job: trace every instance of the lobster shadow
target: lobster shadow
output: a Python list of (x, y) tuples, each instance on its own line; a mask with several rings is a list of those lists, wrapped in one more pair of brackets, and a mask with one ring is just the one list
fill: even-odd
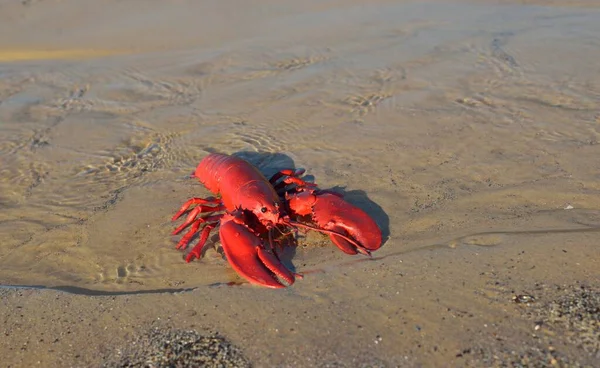
[[(382, 247), (386, 242), (390, 236), (389, 223), (389, 217), (381, 207), (370, 199), (364, 190), (346, 190), (345, 187), (337, 186), (332, 188), (319, 188), (329, 190), (341, 194), (347, 202), (365, 211), (377, 224), (381, 230), (382, 234)], [(287, 155), (282, 153), (240, 151), (231, 155), (244, 159), (256, 167), (268, 178), (279, 171), (285, 169), (297, 169), (293, 159)], [(282, 255), (282, 260), (289, 268), (291, 265), (291, 260), (294, 256), (296, 247), (286, 247)], [(308, 174), (301, 177), (308, 182), (315, 182), (315, 176)]]
[[(296, 167), (293, 159), (287, 155), (282, 153), (259, 152), (245, 151), (240, 151), (231, 155), (245, 160), (257, 167), (266, 178), (269, 178), (280, 170), (287, 169), (296, 169)], [(310, 182), (313, 182), (315, 176), (309, 175), (304, 175), (303, 179)]]

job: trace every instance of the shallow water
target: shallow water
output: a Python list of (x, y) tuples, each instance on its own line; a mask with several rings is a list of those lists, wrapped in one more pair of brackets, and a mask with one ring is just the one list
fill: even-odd
[[(193, 287), (239, 281), (220, 254), (210, 248), (202, 261), (186, 264), (175, 246), (170, 217), (187, 198), (210, 194), (187, 176), (208, 152), (242, 153), (266, 172), (290, 165), (305, 168), (323, 188), (335, 187), (346, 192), (350, 201), (366, 209), (379, 223), (389, 239), (375, 255), (385, 259), (437, 245), (471, 244), (501, 247), (508, 237), (526, 240), (533, 232), (592, 231), (600, 229), (599, 164), (600, 84), (600, 11), (593, 9), (505, 5), (448, 3), (295, 4), (270, 8), (238, 4), (235, 9), (215, 2), (185, 3), (186, 12), (176, 6), (154, 4), (143, 14), (132, 12), (134, 1), (92, 17), (73, 9), (64, 25), (48, 20), (26, 33), (18, 28), (32, 23), (14, 21), (11, 37), (0, 52), (0, 155), (2, 159), (0, 190), (0, 278), (3, 284), (74, 287), (104, 291), (131, 291)], [(299, 272), (348, 273), (360, 257), (347, 257), (318, 235), (309, 235), (288, 259)], [(23, 11), (28, 22), (43, 16), (47, 7), (42, 1)], [(223, 19), (196, 18), (204, 11), (213, 11)], [(109, 17), (115, 28), (101, 28)]]
[[(593, 365), (599, 352), (583, 350), (565, 335), (581, 336), (578, 331), (523, 317), (528, 306), (514, 302), (517, 295), (530, 295), (545, 304), (559, 291), (600, 284), (600, 160), (600, 12), (591, 0), (544, 0), (548, 6), (513, 4), (506, 0), (491, 2), (305, 1), (301, 2), (145, 1), (38, 0), (18, 2), (0, 0), (0, 300), (4, 339), (0, 339), (3, 362), (12, 366), (98, 366), (150, 327), (217, 330), (242, 349), (255, 366), (477, 366), (492, 361), (507, 365), (524, 363), (520, 356), (571, 362)], [(170, 233), (180, 223), (169, 220), (187, 198), (211, 194), (188, 175), (205, 155), (215, 151), (243, 156), (269, 174), (282, 167), (304, 167), (322, 188), (335, 188), (375, 218), (387, 239), (372, 259), (344, 254), (321, 235), (310, 233), (285, 254), (285, 262), (306, 277), (279, 291), (248, 286), (235, 274), (218, 251), (218, 235), (214, 234), (204, 259), (187, 264)], [(594, 340), (594, 319), (585, 321)]]

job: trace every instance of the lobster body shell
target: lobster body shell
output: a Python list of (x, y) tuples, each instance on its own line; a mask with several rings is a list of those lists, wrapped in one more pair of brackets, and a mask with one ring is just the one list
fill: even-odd
[(240, 208), (252, 211), (264, 225), (268, 223), (274, 224), (280, 222), (280, 198), (273, 187), (258, 169), (244, 160), (237, 157), (213, 153), (204, 158), (197, 167), (194, 174), (207, 189), (216, 194), (220, 195), (226, 210), (230, 212)]

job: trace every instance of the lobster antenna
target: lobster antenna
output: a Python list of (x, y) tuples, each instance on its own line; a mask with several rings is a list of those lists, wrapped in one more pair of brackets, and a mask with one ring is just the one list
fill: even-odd
[(274, 251), (273, 240), (272, 232), (272, 228), (268, 230), (268, 235), (269, 245), (272, 251)]
[(286, 236), (290, 234), (295, 231), (297, 231), (297, 229), (295, 229), (289, 232), (285, 233), (280, 229), (276, 226), (272, 227), (277, 230), (282, 236)]
[(318, 228), (308, 225), (293, 221), (289, 221), (289, 225), (302, 227), (313, 230), (323, 233), (332, 234), (340, 237), (352, 244), (356, 247), (359, 252), (370, 257), (371, 257), (370, 251), (352, 239), (340, 233), (336, 232), (332, 230), (322, 229)]

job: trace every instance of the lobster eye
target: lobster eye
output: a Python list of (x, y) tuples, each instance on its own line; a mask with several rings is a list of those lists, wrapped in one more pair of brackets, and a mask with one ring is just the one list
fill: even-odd
[(267, 208), (266, 207), (262, 207), (261, 210), (262, 213), (266, 213), (267, 212)]

